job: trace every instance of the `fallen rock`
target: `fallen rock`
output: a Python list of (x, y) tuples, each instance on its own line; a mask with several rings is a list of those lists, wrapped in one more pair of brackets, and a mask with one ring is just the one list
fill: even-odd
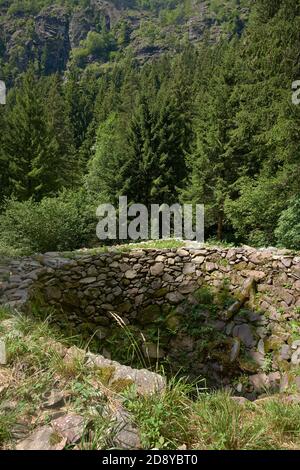
[(274, 372), (268, 375), (264, 373), (260, 373), (249, 377), (249, 381), (253, 386), (255, 391), (258, 392), (262, 392), (271, 389), (278, 389), (279, 391), (281, 379), (281, 374), (278, 372)]
[(0, 365), (6, 365), (7, 363), (6, 346), (5, 342), (1, 340), (0, 341)]
[(72, 347), (68, 349), (64, 357), (63, 362), (67, 365), (71, 365), (77, 362), (83, 361), (85, 357), (85, 351), (84, 351), (80, 349), (75, 346), (72, 346)]
[(300, 348), (298, 348), (292, 355), (291, 359), (291, 363), (294, 365), (299, 365), (300, 363)]
[(60, 408), (65, 405), (65, 401), (64, 396), (62, 392), (55, 390), (50, 391), (52, 392), (46, 392), (43, 397), (45, 401), (44, 402), (42, 406), (42, 408), (47, 409), (56, 409)]
[(102, 356), (90, 353), (86, 354), (88, 359), (87, 363), (87, 367), (100, 369), (106, 381), (106, 385), (110, 386), (117, 392), (119, 392), (131, 385), (136, 385), (137, 393), (141, 395), (150, 395), (154, 393), (162, 393), (166, 387), (166, 379), (158, 374), (149, 371), (145, 369), (139, 370), (127, 366), (123, 366), (116, 362), (105, 358)]
[(109, 411), (110, 416), (111, 416), (113, 432), (113, 439), (114, 445), (118, 448), (128, 450), (136, 450), (141, 449), (142, 445), (141, 446), (140, 432), (134, 424), (131, 416), (129, 412), (125, 410), (120, 404), (117, 409), (113, 409)]
[(62, 450), (66, 446), (67, 440), (66, 438), (61, 436), (55, 432), (51, 426), (43, 426), (33, 432), (30, 436), (23, 440), (19, 442), (16, 446), (16, 450), (26, 451), (33, 450)]
[(51, 422), (51, 427), (52, 425), (53, 430), (60, 434), (65, 439), (67, 444), (74, 444), (78, 442), (82, 438), (86, 424), (84, 418), (81, 416), (73, 414), (68, 414), (57, 419)]

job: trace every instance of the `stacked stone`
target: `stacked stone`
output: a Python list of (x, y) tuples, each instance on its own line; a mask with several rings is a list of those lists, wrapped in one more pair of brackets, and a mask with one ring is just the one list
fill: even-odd
[[(108, 337), (112, 321), (112, 313), (120, 316), (125, 324), (135, 324), (142, 328), (149, 325), (162, 316), (167, 316), (173, 311), (178, 318), (197, 305), (196, 292), (203, 286), (208, 286), (216, 291), (222, 289), (225, 283), (235, 303), (217, 319), (205, 318), (205, 323), (211, 325), (229, 338), (236, 338), (259, 368), (265, 368), (266, 356), (272, 354), (272, 370), (300, 365), (300, 257), (290, 252), (273, 249), (265, 250), (256, 250), (249, 247), (233, 248), (206, 247), (199, 249), (144, 249), (128, 252), (113, 251), (98, 255), (87, 254), (77, 255), (72, 259), (63, 258), (60, 253), (51, 253), (8, 263), (0, 269), (2, 302), (17, 308), (28, 308), (33, 298), (64, 312), (70, 322), (79, 327), (85, 324), (96, 331), (100, 340)], [(160, 357), (166, 355), (177, 360), (173, 350), (185, 351), (193, 363), (197, 340), (179, 332), (168, 344), (168, 350), (159, 353)], [(242, 299), (247, 285), (251, 287), (249, 295)], [(240, 368), (247, 370), (248, 365), (239, 364)], [(238, 348), (233, 341), (232, 349), (236, 348), (238, 356)], [(246, 308), (246, 313), (240, 311), (242, 306)]]

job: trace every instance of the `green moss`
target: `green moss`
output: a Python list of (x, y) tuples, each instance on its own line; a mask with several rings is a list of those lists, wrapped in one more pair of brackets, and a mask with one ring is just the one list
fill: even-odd
[(217, 262), (220, 266), (227, 267), (229, 265), (229, 261), (225, 258), (220, 259), (222, 260), (217, 261)]
[(194, 296), (198, 303), (204, 305), (210, 305), (213, 303), (214, 299), (214, 297), (212, 293), (210, 288), (206, 286), (203, 286), (194, 293)]
[(169, 289), (165, 287), (165, 288), (158, 289), (158, 290), (154, 292), (153, 296), (155, 297), (153, 298), (161, 298), (165, 296), (169, 291)]
[(114, 392), (119, 393), (123, 392), (134, 384), (133, 380), (132, 380), (128, 378), (120, 378), (112, 383), (110, 386), (110, 387)]
[(259, 365), (249, 356), (245, 354), (242, 354), (238, 359), (238, 363), (241, 370), (250, 373), (256, 373), (259, 369)]
[(101, 367), (101, 368), (96, 370), (95, 373), (97, 377), (103, 385), (107, 386), (109, 383), (115, 371), (115, 367), (113, 366), (109, 366), (105, 367)]
[(154, 322), (159, 319), (161, 314), (161, 310), (160, 306), (155, 304), (151, 304), (143, 309), (139, 312), (138, 320), (140, 324), (145, 325), (150, 324)]

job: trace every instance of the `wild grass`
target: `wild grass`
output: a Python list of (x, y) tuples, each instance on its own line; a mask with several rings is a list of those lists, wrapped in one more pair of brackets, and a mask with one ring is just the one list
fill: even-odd
[[(51, 415), (43, 410), (44, 397), (53, 389), (60, 390), (65, 396), (65, 410), (81, 414), (87, 423), (86, 430), (77, 448), (86, 450), (107, 449), (112, 447), (110, 418), (104, 412), (108, 403), (120, 403), (131, 415), (134, 423), (140, 431), (142, 445), (143, 449), (176, 449), (181, 448), (207, 450), (256, 450), (279, 449), (300, 449), (300, 408), (298, 404), (288, 403), (282, 395), (266, 398), (257, 402), (241, 405), (234, 401), (228, 393), (223, 391), (209, 392), (201, 380), (192, 384), (182, 378), (174, 378), (168, 381), (167, 389), (162, 393), (145, 396), (138, 395), (134, 386), (129, 386), (126, 390), (119, 393), (109, 389), (107, 384), (96, 370), (86, 367), (84, 358), (75, 353), (73, 359), (67, 362), (62, 359), (60, 348), (68, 347), (68, 340), (61, 337), (46, 321), (31, 320), (20, 315), (12, 317), (8, 311), (0, 309), (0, 322), (5, 320), (4, 327), (0, 325), (0, 336), (7, 346), (8, 365), (0, 368), (0, 449), (13, 448), (15, 443), (15, 429), (21, 421), (27, 423), (29, 432), (39, 426), (49, 423)], [(11, 403), (10, 408), (4, 408), (7, 402)]]
[[(132, 360), (133, 361), (137, 360), (140, 366), (146, 368), (151, 366), (151, 362), (148, 356), (148, 365), (145, 359), (142, 349), (140, 346), (140, 342), (137, 340), (135, 336), (131, 330), (126, 324), (122, 318), (115, 312), (109, 312), (113, 319), (127, 338), (129, 346), (131, 353), (128, 351), (131, 356)], [(140, 333), (141, 339), (145, 345), (146, 339), (142, 333)]]
[(107, 245), (90, 248), (82, 249), (71, 252), (65, 252), (62, 254), (66, 257), (73, 258), (84, 255), (95, 255), (105, 253), (112, 251), (123, 252), (128, 252), (141, 249), (174, 249), (179, 248), (185, 246), (185, 241), (181, 240), (173, 239), (166, 239), (164, 240), (151, 240), (143, 242), (133, 243), (127, 243), (116, 245)]
[(133, 414), (136, 423), (141, 431), (142, 444), (145, 449), (157, 448), (162, 449), (176, 449), (183, 443), (190, 443), (192, 440), (192, 434), (190, 426), (191, 408), (192, 402), (189, 396), (194, 390), (194, 384), (189, 384), (183, 379), (172, 379), (168, 384), (165, 393), (161, 394), (155, 394), (151, 396), (138, 398), (134, 392), (125, 394), (125, 407)]

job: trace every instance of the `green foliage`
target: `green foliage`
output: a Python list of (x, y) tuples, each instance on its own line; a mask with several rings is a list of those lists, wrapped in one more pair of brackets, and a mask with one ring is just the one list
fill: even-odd
[(105, 122), (101, 124), (98, 130), (94, 156), (91, 159), (88, 164), (88, 174), (86, 177), (86, 184), (88, 189), (92, 194), (96, 195), (105, 202), (116, 202), (117, 198), (120, 194), (123, 182), (121, 178), (120, 169), (124, 163), (126, 155), (126, 144), (124, 141), (120, 120), (114, 112), (108, 118)]
[(177, 449), (180, 442), (186, 442), (190, 441), (191, 431), (189, 425), (189, 416), (188, 411), (190, 402), (189, 401), (188, 395), (193, 389), (193, 385), (188, 384), (182, 380), (177, 382), (174, 378), (168, 385), (168, 388), (164, 394), (160, 395), (155, 395), (148, 397), (144, 397), (139, 400), (129, 394), (125, 395), (125, 406), (133, 415), (137, 424), (141, 430), (142, 443), (144, 448)]
[(45, 198), (40, 202), (35, 202), (31, 199), (24, 202), (13, 200), (7, 202), (3, 213), (0, 218), (1, 236), (1, 243), (26, 253), (66, 250), (72, 250), (87, 245), (94, 236), (95, 224), (93, 206), (83, 192), (64, 192), (56, 198)]
[(241, 179), (237, 182), (235, 187), (239, 190), (240, 197), (234, 200), (227, 199), (225, 203), (225, 211), (228, 218), (231, 222), (236, 234), (239, 239), (244, 240), (248, 243), (257, 246), (263, 246), (275, 244), (274, 228), (276, 227), (279, 216), (286, 205), (286, 200), (282, 198), (282, 194), (286, 191), (286, 187), (283, 182), (276, 178), (267, 178), (263, 176), (257, 180), (246, 178)]
[(241, 406), (233, 401), (230, 396), (220, 392), (213, 394), (201, 395), (195, 406), (196, 419), (199, 424), (197, 446), (198, 449), (215, 450), (235, 450), (239, 449), (248, 450), (269, 449), (273, 448), (272, 437), (266, 432), (264, 420), (257, 414), (255, 421), (250, 418), (245, 420), (241, 419), (245, 412)]
[[(78, 172), (73, 152), (73, 138), (70, 128), (70, 123), (64, 108), (64, 102), (61, 89), (61, 81), (56, 75), (44, 80), (38, 80), (33, 68), (22, 77), (21, 83), (9, 97), (7, 108), (4, 116), (2, 142), (0, 157), (4, 162), (4, 194), (0, 195), (0, 198), (6, 195), (5, 187), (21, 201), (33, 197), (38, 200), (45, 196), (54, 195), (62, 188), (73, 186), (78, 176)], [(10, 173), (7, 180), (6, 172)]]
[[(299, 2), (259, 0), (252, 6), (248, 0), (209, 1), (202, 21), (213, 20), (214, 34), (223, 39), (217, 44), (204, 34), (202, 43), (194, 47), (186, 45), (187, 20), (199, 12), (201, 2), (170, 0), (113, 0), (120, 13), (120, 21), (107, 22), (101, 13), (89, 11), (91, 24), (67, 62), (68, 68), (56, 66), (65, 77), (47, 76), (53, 70), (48, 65), (51, 39), (43, 50), (34, 47), (36, 34), (34, 15), (50, 5), (61, 6), (67, 15), (88, 8), (90, 1), (11, 0), (1, 2), (0, 35), (1, 76), (9, 85), (8, 104), (0, 110), (0, 208), (11, 197), (28, 204), (28, 215), (35, 201), (56, 197), (63, 189), (77, 190), (83, 182), (89, 194), (98, 201), (115, 203), (120, 195), (127, 195), (130, 202), (149, 203), (206, 203), (206, 235), (214, 240), (263, 246), (276, 243), (299, 250), (299, 143), (300, 107), (292, 105), (290, 84), (300, 76), (298, 62), (300, 13)], [(12, 29), (21, 32), (14, 39), (14, 46), (7, 56), (7, 29), (2, 27), (8, 20)], [(172, 50), (172, 54), (163, 54), (147, 62), (147, 50), (155, 47)], [(73, 247), (88, 242), (84, 235), (76, 243), (52, 242), (56, 246)], [(1, 252), (10, 239), (6, 228), (5, 235), (1, 236)], [(31, 245), (27, 237), (24, 242), (27, 250), (37, 249), (41, 242)], [(11, 223), (13, 246), (20, 247)], [(252, 10), (245, 32), (244, 27), (250, 6)], [(134, 28), (130, 18), (142, 18)]]
[(279, 244), (288, 248), (293, 249), (300, 250), (300, 200), (299, 196), (294, 198), (290, 201), (289, 206), (286, 210), (281, 213), (278, 224), (275, 234), (277, 238)]
[(88, 57), (92, 56), (96, 59), (100, 59), (104, 61), (108, 59), (109, 55), (112, 51), (116, 50), (116, 42), (114, 36), (110, 33), (105, 32), (100, 33), (92, 31), (91, 30), (88, 34), (86, 39), (81, 43), (81, 47), (77, 49), (73, 50), (73, 57), (76, 65), (80, 67), (84, 66)]

